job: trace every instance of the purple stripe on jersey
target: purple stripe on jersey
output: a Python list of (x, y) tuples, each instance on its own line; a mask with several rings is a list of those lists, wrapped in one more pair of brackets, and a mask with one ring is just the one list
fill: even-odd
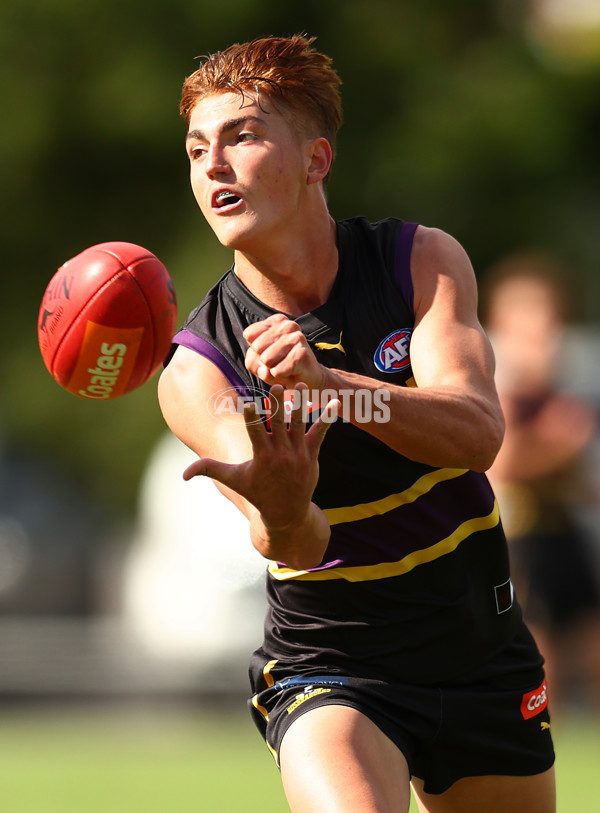
[(418, 224), (405, 222), (402, 226), (399, 234), (396, 256), (396, 280), (405, 301), (414, 315), (414, 296), (411, 272), (411, 266), (410, 261), (413, 242), (414, 237)]
[(210, 342), (186, 329), (181, 329), (173, 338), (173, 344), (181, 345), (196, 352), (211, 361), (223, 374), (227, 379), (231, 385), (237, 389), (242, 390), (244, 394), (249, 394), (248, 389), (246, 384), (228, 360)]
[(362, 566), (398, 561), (411, 553), (428, 548), (450, 535), (458, 526), (472, 518), (487, 516), (494, 508), (494, 495), (486, 476), (473, 472), (468, 472), (458, 478), (438, 483), (432, 490), (412, 503), (395, 508), (385, 514), (332, 526), (331, 539), (322, 564), (314, 569), (323, 570), (332, 567)]

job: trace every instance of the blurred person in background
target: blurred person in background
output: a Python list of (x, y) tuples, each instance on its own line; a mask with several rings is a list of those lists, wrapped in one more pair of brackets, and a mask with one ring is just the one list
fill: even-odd
[(513, 580), (528, 623), (546, 659), (546, 671), (554, 710), (566, 701), (566, 693), (577, 684), (585, 690), (586, 700), (600, 712), (600, 591), (594, 543), (579, 514), (579, 507), (594, 498), (586, 471), (586, 457), (598, 428), (594, 406), (566, 387), (565, 329), (570, 319), (571, 307), (566, 274), (550, 256), (526, 252), (505, 259), (489, 270), (482, 289), (484, 308), (483, 320), (491, 338), (497, 361), (496, 381), (506, 421), (505, 440), (489, 473), (498, 498), (510, 551)]

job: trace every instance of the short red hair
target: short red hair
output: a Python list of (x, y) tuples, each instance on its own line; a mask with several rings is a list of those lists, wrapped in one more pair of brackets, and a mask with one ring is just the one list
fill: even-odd
[(342, 112), (339, 88), (341, 80), (332, 66), (332, 60), (312, 47), (316, 38), (296, 35), (288, 38), (278, 37), (258, 38), (246, 43), (232, 45), (225, 50), (204, 57), (200, 67), (186, 79), (183, 86), (180, 112), (188, 125), (193, 108), (204, 96), (237, 91), (242, 98), (248, 92), (256, 93), (257, 97), (266, 96), (281, 113), (291, 112), (314, 137), (326, 137), (334, 152), (337, 133), (342, 121)]

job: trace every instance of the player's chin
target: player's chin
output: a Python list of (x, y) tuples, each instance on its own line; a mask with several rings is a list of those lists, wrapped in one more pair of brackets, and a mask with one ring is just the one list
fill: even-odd
[(265, 246), (265, 231), (253, 223), (248, 226), (240, 223), (220, 221), (216, 223), (211, 222), (210, 224), (217, 238), (222, 245), (232, 250), (250, 255), (260, 253), (261, 246)]

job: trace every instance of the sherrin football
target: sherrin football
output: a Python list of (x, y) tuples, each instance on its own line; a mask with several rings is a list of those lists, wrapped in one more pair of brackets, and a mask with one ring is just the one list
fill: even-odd
[(120, 397), (141, 386), (153, 376), (168, 354), (177, 319), (177, 309), (174, 285), (166, 268), (154, 254), (141, 246), (126, 242), (108, 242), (89, 247), (60, 267), (47, 286), (39, 312), (38, 341), (45, 365), (55, 380), (70, 393), (87, 400), (104, 401)]

